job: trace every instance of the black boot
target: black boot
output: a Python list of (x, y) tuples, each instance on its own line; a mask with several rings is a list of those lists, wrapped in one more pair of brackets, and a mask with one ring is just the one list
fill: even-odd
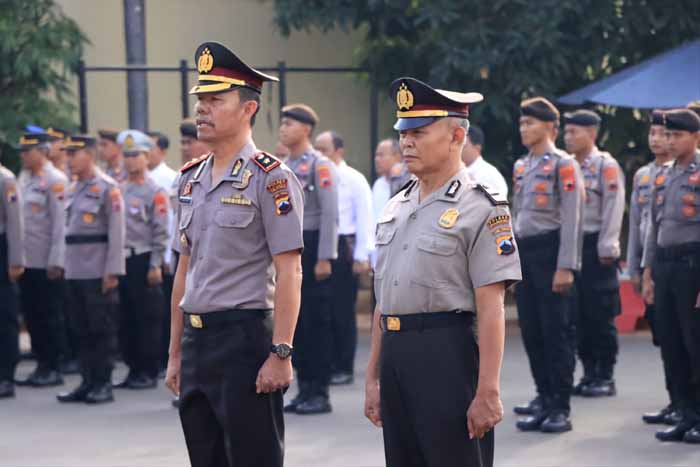
[(572, 429), (572, 424), (570, 420), (569, 415), (565, 410), (553, 410), (550, 414), (541, 424), (540, 430), (545, 433), (561, 433), (573, 430)]
[(572, 395), (577, 396), (582, 395), (587, 386), (591, 384), (595, 379), (595, 364), (592, 362), (583, 362), (582, 365), (583, 365), (584, 373), (582, 377), (579, 382), (574, 386), (573, 390)]
[(64, 382), (60, 372), (56, 369), (46, 367), (38, 369), (30, 379), (31, 385), (35, 387), (48, 387), (62, 385)]
[(302, 403), (308, 399), (311, 387), (311, 383), (306, 381), (299, 380), (298, 387), (299, 385), (299, 391), (296, 397), (293, 398), (289, 403), (284, 406), (284, 412), (289, 413), (296, 413), (298, 406)]
[(330, 413), (332, 409), (329, 398), (328, 386), (329, 385), (317, 382), (313, 382), (311, 388), (311, 392), (310, 396), (296, 407), (296, 413), (300, 415), (312, 415), (317, 414)]
[(686, 432), (683, 439), (684, 443), (695, 444), (700, 444), (700, 424), (697, 424), (694, 428)]
[(16, 397), (15, 396), (14, 382), (10, 380), (0, 380), (0, 399)]
[(673, 411), (673, 407), (670, 403), (669, 405), (655, 412), (649, 412), (642, 415), (642, 419), (645, 423), (650, 424), (661, 424), (665, 423), (666, 417)]
[(694, 412), (687, 409), (683, 411), (683, 417), (679, 423), (671, 428), (662, 431), (658, 431), (655, 435), (656, 439), (663, 442), (680, 442), (684, 440), (685, 434), (693, 429), (698, 422), (698, 417)]
[(91, 390), (85, 397), (85, 402), (89, 404), (100, 404), (114, 401), (112, 389), (112, 385), (109, 383), (102, 383)]
[(516, 423), (516, 428), (522, 431), (539, 431), (543, 422), (548, 416), (548, 411), (542, 409), (529, 416), (519, 419)]
[(91, 389), (91, 385), (84, 379), (82, 383), (78, 387), (71, 391), (67, 392), (59, 393), (57, 396), (57, 400), (62, 403), (84, 402), (88, 393), (89, 393)]
[(533, 415), (536, 413), (541, 411), (543, 407), (542, 400), (541, 396), (538, 396), (528, 403), (515, 406), (513, 409), (514, 413), (521, 415)]
[(145, 389), (152, 389), (157, 387), (157, 383), (156, 379), (142, 373), (135, 376), (129, 383), (128, 388), (138, 390)]
[(614, 380), (610, 379), (596, 379), (583, 388), (581, 394), (582, 396), (587, 397), (595, 398), (602, 397), (610, 397), (616, 395), (616, 388)]
[(669, 413), (665, 416), (664, 421), (663, 423), (670, 426), (674, 426), (680, 423), (683, 417), (683, 416), (682, 412), (676, 409), (675, 409)]

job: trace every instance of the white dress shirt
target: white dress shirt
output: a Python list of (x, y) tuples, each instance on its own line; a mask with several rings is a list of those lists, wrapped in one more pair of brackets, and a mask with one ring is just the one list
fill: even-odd
[[(171, 168), (163, 161), (152, 170), (149, 171), (148, 175), (157, 185), (165, 190), (170, 200), (172, 201), (174, 194), (174, 183), (177, 177), (178, 172), (177, 172)], [(171, 204), (168, 216), (168, 230), (170, 238), (164, 256), (163, 264), (168, 265), (172, 265), (172, 250), (170, 246), (173, 242), (173, 238), (175, 234), (175, 225), (174, 206)]]
[(337, 165), (339, 183), (338, 195), (339, 211), (338, 235), (355, 235), (354, 261), (368, 261), (370, 252), (374, 249), (372, 194), (369, 184), (362, 173), (351, 167), (344, 161)]
[(477, 183), (485, 185), (490, 188), (495, 190), (507, 198), (508, 192), (507, 184), (503, 176), (496, 167), (483, 159), (480, 155), (474, 162), (467, 167), (467, 172)]
[(390, 199), (391, 197), (391, 188), (390, 183), (386, 177), (382, 176), (377, 179), (372, 186), (372, 190), (374, 214), (374, 219), (375, 223), (379, 218), (384, 208)]

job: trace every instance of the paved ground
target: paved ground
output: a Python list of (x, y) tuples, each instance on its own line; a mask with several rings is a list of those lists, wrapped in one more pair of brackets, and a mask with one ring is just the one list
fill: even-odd
[[(515, 418), (509, 410), (516, 403), (531, 397), (532, 384), (518, 333), (509, 333), (503, 378), (503, 399), (508, 413), (497, 431), (497, 465), (519, 467), (565, 466), (570, 467), (635, 467), (700, 466), (700, 448), (677, 444), (663, 445), (653, 439), (654, 428), (641, 423), (640, 415), (643, 411), (661, 406), (665, 401), (658, 353), (644, 333), (623, 337), (618, 377), (619, 397), (597, 401), (576, 399), (573, 406), (575, 431), (561, 436), (518, 433), (514, 427)], [(142, 392), (119, 392), (117, 403), (98, 407), (58, 405), (53, 397), (57, 389), (33, 390), (21, 388), (16, 399), (0, 402), (0, 466), (166, 466), (171, 467), (188, 465), (176, 411), (170, 407), (166, 389)], [(305, 418), (297, 416), (287, 417), (287, 465), (294, 467), (372, 467), (384, 465), (380, 431), (373, 428), (362, 416), (363, 393), (362, 375), (358, 374), (356, 385), (333, 390), (334, 414)], [(358, 370), (363, 369), (368, 350), (366, 334), (361, 336)], [(19, 373), (25, 375), (31, 368), (30, 364), (22, 363)], [(77, 378), (71, 377), (67, 383), (74, 385)]]

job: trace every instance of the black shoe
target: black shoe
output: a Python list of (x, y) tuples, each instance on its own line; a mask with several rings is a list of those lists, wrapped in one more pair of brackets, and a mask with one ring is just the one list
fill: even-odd
[(80, 374), (80, 365), (77, 359), (73, 359), (71, 360), (67, 360), (60, 364), (60, 370), (62, 374), (67, 375)]
[(296, 413), (300, 415), (308, 415), (328, 413), (332, 412), (332, 408), (328, 397), (321, 395), (314, 395), (298, 405), (296, 408)]
[(31, 379), (32, 386), (37, 387), (47, 387), (63, 385), (64, 383), (63, 379), (60, 373), (56, 370), (47, 370), (35, 372)]
[(157, 387), (157, 381), (153, 378), (143, 375), (139, 375), (128, 381), (127, 388), (137, 390), (146, 389), (151, 389)]
[(333, 374), (330, 380), (330, 385), (351, 385), (354, 381), (354, 374), (351, 372), (338, 372)]
[(308, 399), (310, 395), (310, 391), (311, 383), (299, 381), (299, 393), (288, 403), (284, 406), (283, 411), (286, 413), (296, 413), (297, 407)]
[(697, 424), (695, 427), (685, 433), (683, 440), (685, 443), (692, 444), (700, 444), (700, 424)]
[(542, 400), (540, 396), (536, 396), (533, 400), (526, 404), (517, 405), (513, 409), (514, 413), (521, 415), (533, 415), (536, 413), (541, 411), (543, 407)]
[(2, 380), (0, 383), (0, 399), (16, 397), (15, 396), (14, 382), (7, 380)]
[(582, 389), (581, 395), (585, 397), (597, 398), (600, 397), (610, 397), (616, 395), (616, 388), (614, 380), (610, 379), (606, 380), (599, 379), (594, 381), (587, 385)]
[(547, 417), (548, 413), (542, 410), (534, 414), (520, 419), (516, 423), (516, 428), (522, 431), (539, 431), (542, 423)]
[(157, 379), (163, 379), (166, 377), (166, 373), (167, 369), (165, 368), (160, 368), (157, 375)]
[(673, 427), (668, 429), (656, 432), (655, 436), (657, 440), (664, 442), (679, 442), (683, 441), (686, 433), (691, 431), (694, 427), (697, 421), (695, 420), (686, 419), (682, 419), (680, 423)]
[(562, 411), (553, 411), (542, 423), (540, 429), (543, 433), (562, 433), (572, 430), (572, 424), (568, 415)]
[(115, 384), (113, 382), (112, 387), (115, 389), (127, 389), (131, 388), (131, 382), (136, 378), (135, 374), (131, 371), (129, 371), (125, 379), (120, 382)]
[(664, 424), (671, 426), (673, 426), (677, 425), (682, 421), (683, 417), (683, 415), (681, 411), (677, 410), (672, 410), (669, 414), (668, 413), (664, 419)]
[(57, 394), (57, 400), (62, 403), (85, 402), (87, 394), (90, 392), (91, 388), (89, 385), (84, 382), (75, 389), (69, 392), (65, 392)]
[(580, 380), (573, 388), (572, 395), (577, 396), (584, 395), (584, 391), (593, 383), (593, 379), (589, 377), (583, 376)]
[(88, 393), (85, 397), (85, 402), (89, 404), (100, 404), (114, 401), (111, 384), (107, 383), (96, 387)]
[(669, 405), (656, 412), (649, 412), (642, 415), (642, 419), (645, 423), (650, 424), (661, 424), (665, 423), (666, 418), (673, 410), (672, 406)]
[(173, 398), (171, 402), (172, 407), (177, 408), (179, 409), (180, 405), (180, 400), (177, 396)]

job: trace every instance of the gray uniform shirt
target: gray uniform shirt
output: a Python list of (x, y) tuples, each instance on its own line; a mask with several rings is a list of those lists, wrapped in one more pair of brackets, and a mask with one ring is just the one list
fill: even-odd
[(654, 182), (659, 172), (670, 166), (672, 161), (659, 166), (653, 161), (638, 169), (634, 176), (633, 183), (633, 190), (631, 195), (629, 215), (629, 229), (627, 249), (627, 265), (630, 276), (641, 276), (642, 262), (644, 248), (651, 221), (651, 211)]
[(667, 247), (694, 242), (700, 242), (700, 153), (696, 152), (693, 161), (685, 168), (677, 166), (677, 162), (659, 173), (655, 179), (654, 198), (651, 209), (651, 221), (644, 249), (643, 267), (651, 267), (654, 261), (657, 247)]
[(390, 184), (390, 195), (391, 197), (395, 196), (408, 181), (412, 178), (412, 174), (408, 170), (404, 162), (391, 168), (389, 180)]
[(66, 191), (68, 187), (68, 179), (62, 172), (54, 167), (50, 162), (46, 162), (40, 172), (36, 174), (26, 171), (20, 179), (20, 190), (22, 194), (22, 209), (25, 226), (25, 232), (24, 243), (27, 268), (46, 269), (50, 267), (64, 267), (65, 253), (65, 236), (66, 214), (65, 207)]
[(94, 177), (88, 180), (78, 180), (73, 183), (68, 191), (67, 204), (67, 217), (66, 238), (75, 235), (107, 236), (107, 241), (73, 244), (66, 244), (65, 275), (66, 279), (97, 279), (109, 274), (114, 275), (125, 275), (124, 245), (125, 233), (124, 202), (116, 181), (100, 170), (96, 168)]
[(625, 207), (625, 182), (624, 175), (618, 163), (610, 154), (594, 148), (591, 154), (580, 164), (583, 175), (585, 187), (585, 201), (583, 211), (583, 233), (599, 233), (597, 248), (599, 257), (618, 259), (621, 253), (620, 246), (620, 234)]
[(128, 177), (128, 174), (124, 167), (123, 161), (121, 161), (119, 165), (114, 168), (110, 167), (106, 168), (105, 172), (108, 176), (112, 178), (119, 184), (120, 184), (126, 181)]
[(556, 149), (541, 156), (526, 155), (517, 160), (514, 166), (513, 203), (514, 231), (518, 238), (525, 238), (546, 233), (559, 229), (560, 241), (557, 265), (558, 269), (580, 270), (583, 232), (582, 225), (582, 207), (584, 196), (584, 187), (580, 167), (574, 158), (562, 151)]
[(21, 211), (21, 195), (19, 192), (15, 175), (8, 169), (0, 164), (0, 193), (3, 197), (0, 201), (0, 234), (6, 234), (8, 257), (8, 267), (13, 266), (25, 266), (24, 243), (24, 223)]
[(157, 268), (162, 266), (165, 252), (169, 238), (168, 225), (169, 221), (168, 216), (170, 205), (167, 192), (146, 176), (144, 183), (136, 183), (128, 181), (121, 186), (126, 210), (126, 248), (134, 250), (134, 254), (139, 254), (150, 252), (150, 268)]
[(476, 312), (475, 288), (504, 281), (509, 284), (521, 279), (520, 261), (512, 234), (509, 208), (505, 205), (494, 205), (487, 195), (473, 183), (464, 167), (441, 188), (419, 202), (420, 183), (416, 182), (390, 200), (379, 219), (376, 231), (377, 263), (375, 269), (375, 288), (379, 310), (386, 315), (398, 315), (459, 310)]
[(329, 159), (312, 149), (296, 159), (287, 159), (286, 163), (295, 174), (304, 189), (304, 209), (303, 230), (308, 231), (319, 231), (318, 260), (329, 260), (337, 258), (338, 231), (338, 180), (334, 164)]
[(220, 182), (212, 185), (212, 169), (214, 156), (210, 156), (190, 168), (183, 167), (178, 190), (178, 223), (181, 254), (190, 257), (186, 277), (185, 292), (180, 307), (186, 312), (199, 314), (216, 311), (236, 309), (272, 309), (275, 284), (275, 273), (272, 256), (303, 248), (302, 220), (304, 215), (303, 194), (301, 186), (291, 170), (272, 156), (258, 152), (250, 141), (236, 157)]

